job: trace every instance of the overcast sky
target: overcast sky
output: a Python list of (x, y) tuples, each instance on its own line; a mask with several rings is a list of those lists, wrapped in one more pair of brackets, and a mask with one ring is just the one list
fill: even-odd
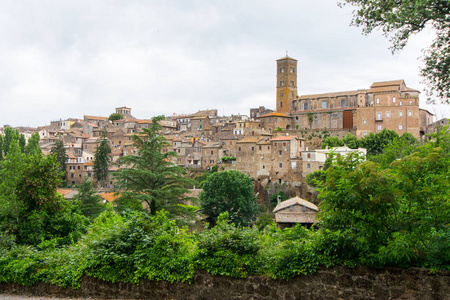
[[(175, 1), (123, 0), (94, 1), (90, 0), (0, 0), (0, 125), (41, 126), (61, 118), (81, 118), (85, 115), (109, 116), (119, 106), (131, 107), (133, 115), (138, 118), (150, 118), (156, 115), (186, 114), (205, 109), (218, 109), (220, 115), (249, 114), (249, 108), (261, 106), (275, 109), (276, 60), (287, 55), (298, 60), (298, 95), (369, 88), (374, 81), (404, 79), (408, 87), (424, 91), (419, 74), (421, 49), (427, 46), (433, 37), (428, 30), (413, 38), (402, 53), (391, 55), (389, 41), (378, 32), (363, 37), (360, 28), (350, 27), (352, 7), (338, 8), (336, 0), (278, 0), (274, 1), (236, 0)], [(449, 113), (449, 106), (426, 106), (426, 94), (422, 92), (420, 106), (440, 115)]]

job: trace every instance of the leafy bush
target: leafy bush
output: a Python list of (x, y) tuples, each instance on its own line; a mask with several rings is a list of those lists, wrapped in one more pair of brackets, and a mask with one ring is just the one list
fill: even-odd
[(258, 262), (256, 256), (260, 247), (258, 239), (258, 231), (255, 229), (235, 227), (236, 225), (230, 222), (227, 211), (219, 216), (216, 226), (199, 234), (197, 245), (198, 251), (195, 260), (196, 264), (199, 269), (203, 269), (213, 274), (228, 276), (239, 278), (244, 278), (256, 272), (258, 266)]

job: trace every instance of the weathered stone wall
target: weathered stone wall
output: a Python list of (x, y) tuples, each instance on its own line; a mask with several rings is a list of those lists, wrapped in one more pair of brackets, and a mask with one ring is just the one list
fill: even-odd
[(31, 287), (26, 287), (21, 285), (0, 283), (0, 293), (7, 293), (38, 296), (45, 296), (112, 299), (209, 299), (279, 299), (283, 300), (294, 299), (402, 299), (432, 300), (437, 299), (450, 299), (450, 272), (439, 272), (431, 275), (428, 270), (414, 268), (406, 269), (387, 268), (374, 270), (363, 268), (352, 269), (344, 267), (335, 267), (330, 269), (325, 269), (311, 275), (303, 275), (288, 281), (270, 279), (265, 277), (253, 276), (246, 279), (235, 279), (227, 277), (216, 276), (203, 272), (196, 272), (193, 284), (172, 283), (161, 281), (154, 281), (142, 280), (139, 285), (106, 282), (84, 276), (80, 290), (67, 289), (40, 283)]

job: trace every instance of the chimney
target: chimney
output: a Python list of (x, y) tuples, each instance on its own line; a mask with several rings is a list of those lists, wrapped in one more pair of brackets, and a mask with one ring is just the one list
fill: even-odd
[(278, 206), (281, 202), (281, 197), (279, 194), (277, 197), (277, 204)]

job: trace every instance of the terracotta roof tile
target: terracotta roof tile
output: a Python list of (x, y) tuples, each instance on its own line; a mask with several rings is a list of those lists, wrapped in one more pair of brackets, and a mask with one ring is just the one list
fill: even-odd
[(273, 212), (277, 212), (281, 210), (291, 206), (292, 205), (299, 205), (304, 206), (313, 210), (318, 211), (318, 207), (314, 204), (308, 201), (297, 196), (297, 197), (292, 198), (282, 202), (276, 206)]

